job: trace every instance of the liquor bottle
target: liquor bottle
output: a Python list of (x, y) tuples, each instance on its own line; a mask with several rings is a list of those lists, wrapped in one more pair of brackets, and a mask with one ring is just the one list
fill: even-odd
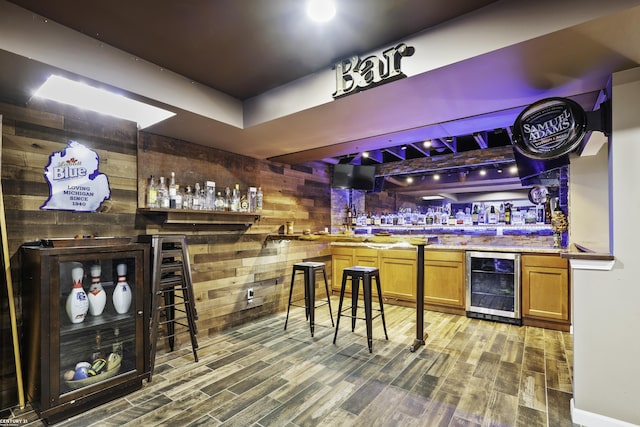
[(149, 184), (147, 190), (147, 196), (146, 200), (147, 208), (158, 208), (158, 196), (157, 189), (153, 175), (150, 177)]
[(229, 187), (227, 186), (225, 189), (225, 211), (230, 211), (231, 209), (232, 200), (231, 191)]
[(239, 211), (242, 212), (249, 212), (249, 203), (247, 194), (243, 193), (240, 198), (239, 205)]
[(180, 189), (179, 185), (175, 185), (175, 208), (178, 209), (183, 209), (183, 194), (181, 189)]
[(89, 304), (87, 296), (82, 286), (82, 281), (84, 274), (84, 269), (81, 267), (72, 268), (72, 275), (73, 287), (66, 301), (66, 311), (69, 318), (72, 323), (80, 323), (84, 321), (89, 308)]
[(479, 221), (479, 215), (477, 203), (473, 205), (472, 220), (472, 225), (478, 225)]
[(490, 224), (497, 224), (498, 217), (497, 216), (494, 205), (491, 205), (489, 212), (487, 216), (487, 223)]
[(194, 210), (200, 210), (202, 209), (201, 198), (202, 194), (201, 193), (200, 183), (196, 182), (195, 185), (192, 197), (192, 207), (190, 207)]
[(205, 198), (204, 205), (204, 209), (209, 210), (213, 210), (214, 208), (215, 199), (216, 195), (215, 186), (215, 182), (213, 181), (207, 181), (206, 183)]
[[(104, 359), (107, 357), (102, 349), (102, 339), (101, 332), (100, 330), (96, 330), (95, 341), (95, 345), (93, 349), (92, 350), (91, 359), (93, 363), (99, 359)], [(93, 375), (97, 374), (94, 371)]]
[(472, 219), (471, 208), (466, 206), (465, 211), (463, 223), (465, 225), (472, 225)]
[(193, 194), (190, 186), (187, 186), (183, 197), (183, 209), (192, 209), (193, 201)]
[(231, 211), (234, 212), (238, 212), (240, 207), (240, 189), (239, 184), (235, 184), (235, 186), (232, 192), (231, 199)]
[(357, 213), (354, 206), (352, 206), (352, 212), (351, 223), (352, 227), (355, 227), (357, 224)]
[(89, 307), (89, 311), (92, 316), (99, 316), (102, 314), (106, 304), (106, 293), (101, 283), (101, 268), (100, 264), (95, 264), (90, 267), (91, 283), (88, 294)]
[(257, 191), (256, 187), (249, 187), (248, 193), (249, 207), (249, 212), (256, 212), (257, 208)]
[(447, 225), (454, 225), (456, 224), (456, 220), (454, 212), (452, 207), (449, 207), (448, 210), (448, 216)]
[(366, 225), (371, 225), (373, 224), (373, 220), (372, 217), (371, 212), (369, 212), (366, 218)]
[(214, 204), (214, 209), (217, 211), (224, 211), (225, 209), (225, 200), (221, 193), (222, 192), (218, 192)]
[(479, 206), (478, 217), (478, 224), (485, 224), (486, 222), (486, 214), (485, 210), (484, 203)]
[(347, 204), (345, 208), (345, 215), (346, 219), (345, 220), (345, 224), (348, 230), (351, 226), (351, 221), (352, 213), (351, 209), (348, 204)]
[(176, 190), (175, 177), (175, 173), (171, 172), (170, 180), (168, 190), (169, 204), (169, 208), (175, 209), (176, 207)]
[(170, 205), (168, 189), (166, 185), (164, 177), (160, 177), (158, 188), (158, 206), (163, 209), (169, 208)]
[(455, 216), (455, 224), (458, 225), (463, 225), (464, 223), (464, 211), (463, 213), (462, 209), (458, 209), (458, 211)]
[(122, 314), (126, 313), (129, 309), (131, 305), (132, 299), (131, 289), (128, 284), (126, 279), (127, 269), (127, 264), (118, 264), (116, 268), (118, 278), (117, 281), (116, 287), (113, 293), (112, 299), (114, 307), (117, 313)]
[(263, 192), (261, 188), (262, 187), (258, 187), (256, 195), (256, 212), (261, 212), (263, 209)]
[(511, 225), (512, 221), (512, 214), (511, 205), (510, 203), (506, 203), (505, 206), (505, 224), (510, 225)]
[(498, 216), (498, 223), (500, 224), (504, 224), (506, 223), (505, 214), (505, 208), (504, 203), (501, 203), (500, 206)]

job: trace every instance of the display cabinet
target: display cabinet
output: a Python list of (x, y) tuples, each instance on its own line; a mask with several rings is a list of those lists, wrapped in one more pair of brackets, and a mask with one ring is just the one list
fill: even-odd
[(149, 286), (149, 250), (146, 244), (128, 243), (98, 246), (45, 247), (23, 246), (22, 251), (22, 283), (24, 300), (25, 346), (24, 365), (28, 401), (46, 422), (55, 422), (141, 388), (143, 379), (148, 377), (147, 339), (148, 335), (149, 303), (145, 301)]

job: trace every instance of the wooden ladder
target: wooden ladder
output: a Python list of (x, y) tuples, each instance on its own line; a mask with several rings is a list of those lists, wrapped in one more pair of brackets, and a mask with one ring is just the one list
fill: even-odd
[(158, 340), (162, 338), (158, 336), (159, 327), (164, 324), (167, 329), (167, 334), (164, 338), (168, 339), (170, 350), (174, 351), (175, 336), (179, 333), (175, 330), (177, 325), (187, 328), (189, 332), (195, 362), (198, 362), (197, 350), (198, 346), (196, 335), (197, 331), (196, 321), (198, 317), (195, 305), (195, 299), (192, 284), (192, 280), (186, 236), (182, 235), (153, 235), (151, 241), (153, 256), (152, 279), (152, 295), (150, 327), (150, 362), (149, 381), (151, 381), (154, 368)]

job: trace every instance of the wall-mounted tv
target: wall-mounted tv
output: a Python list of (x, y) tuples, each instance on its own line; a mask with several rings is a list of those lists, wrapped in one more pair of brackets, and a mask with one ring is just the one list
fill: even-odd
[(372, 191), (374, 188), (376, 167), (371, 165), (361, 165), (337, 164), (333, 166), (332, 182), (331, 184), (333, 188), (350, 189)]

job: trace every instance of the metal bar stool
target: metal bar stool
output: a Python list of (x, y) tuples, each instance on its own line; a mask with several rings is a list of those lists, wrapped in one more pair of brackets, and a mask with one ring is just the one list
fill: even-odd
[[(366, 320), (366, 327), (369, 353), (372, 353), (372, 319), (381, 315), (385, 337), (388, 341), (383, 305), (379, 271), (376, 267), (353, 266), (343, 270), (343, 274), (340, 295), (339, 305), (333, 342), (335, 345), (339, 327), (340, 317), (351, 317), (352, 321), (352, 333), (355, 329), (355, 324), (356, 318)], [(342, 309), (346, 283), (350, 277), (352, 284), (352, 306)], [(362, 282), (365, 317), (357, 317), (358, 297), (360, 283)], [(375, 278), (377, 289), (380, 309), (372, 309), (372, 289), (371, 278)], [(372, 311), (378, 311), (378, 315), (372, 316)], [(342, 313), (351, 310), (351, 315)]]
[[(325, 264), (320, 262), (302, 262), (293, 264), (293, 267), (287, 312), (284, 330), (286, 330), (288, 322), (290, 306), (304, 307), (306, 312), (306, 317), (310, 324), (311, 337), (315, 336), (314, 335), (315, 318), (314, 314), (315, 308), (324, 305), (328, 305), (332, 326), (334, 325), (329, 295), (328, 283), (326, 275)], [(303, 300), (296, 300), (292, 302), (293, 289), (297, 272), (301, 271), (304, 275), (304, 306), (295, 303)], [(323, 276), (327, 298), (326, 302), (319, 302), (316, 306), (315, 295), (315, 283), (316, 273), (321, 271)]]

